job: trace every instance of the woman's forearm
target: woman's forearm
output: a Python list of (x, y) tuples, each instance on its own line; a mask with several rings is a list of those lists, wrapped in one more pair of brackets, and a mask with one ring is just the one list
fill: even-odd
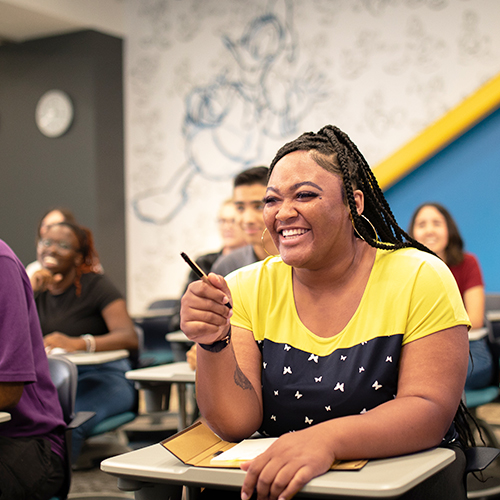
[(219, 436), (228, 441), (237, 441), (248, 437), (260, 427), (262, 416), (262, 404), (254, 386), (243, 372), (237, 362), (231, 343), (228, 347), (217, 353), (208, 352), (197, 345), (197, 370), (196, 385), (197, 399), (200, 410), (210, 426)]
[(318, 432), (321, 429), (325, 439), (330, 441), (336, 459), (346, 460), (366, 458), (378, 458), (394, 456), (411, 453), (439, 445), (452, 422), (454, 416), (444, 417), (442, 409), (433, 402), (419, 397), (405, 397), (392, 400), (364, 414), (345, 417), (318, 424)]

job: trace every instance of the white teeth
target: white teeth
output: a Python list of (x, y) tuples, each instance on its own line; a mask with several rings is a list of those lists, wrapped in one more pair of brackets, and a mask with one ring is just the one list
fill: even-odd
[(58, 262), (55, 258), (48, 256), (46, 257), (44, 257), (43, 262), (47, 264), (57, 264)]
[(282, 231), (282, 235), (285, 237), (295, 236), (303, 234), (309, 231), (305, 229), (287, 229)]

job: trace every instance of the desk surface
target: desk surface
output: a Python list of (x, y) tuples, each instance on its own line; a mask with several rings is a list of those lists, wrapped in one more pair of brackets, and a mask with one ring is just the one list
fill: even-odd
[(486, 314), (488, 320), (493, 322), (500, 321), (500, 310), (493, 310), (491, 311), (487, 311)]
[[(360, 471), (331, 471), (312, 480), (303, 488), (302, 492), (320, 495), (362, 496), (368, 498), (383, 498), (402, 494), (443, 468), (455, 459), (455, 454), (451, 449), (437, 448), (418, 453), (395, 458), (372, 460)], [(203, 485), (224, 485), (237, 488), (241, 487), (246, 473), (238, 469), (224, 469), (193, 467), (184, 464), (158, 443), (138, 450), (104, 460), (101, 464), (101, 470), (119, 477), (134, 480), (141, 480), (157, 483), (183, 484), (188, 486)]]
[(165, 337), (167, 341), (172, 342), (177, 342), (193, 344), (194, 342), (187, 337), (181, 330), (173, 332), (167, 333)]
[(6, 412), (0, 411), (0, 423), (2, 422), (6, 422), (10, 420), (11, 418), (11, 417), (10, 413)]
[(175, 308), (172, 307), (168, 308), (148, 309), (141, 314), (133, 316), (133, 320), (139, 323), (146, 319), (153, 318), (153, 319), (159, 317), (171, 316), (179, 310)]
[(69, 353), (59, 354), (53, 354), (64, 356), (74, 363), (76, 365), (88, 365), (101, 364), (126, 358), (129, 356), (129, 351), (124, 349), (119, 350), (107, 351), (102, 351), (91, 353), (78, 351)]
[(125, 375), (127, 379), (142, 382), (164, 382), (195, 383), (195, 372), (190, 367), (188, 362), (177, 362), (168, 364), (139, 369), (128, 371)]

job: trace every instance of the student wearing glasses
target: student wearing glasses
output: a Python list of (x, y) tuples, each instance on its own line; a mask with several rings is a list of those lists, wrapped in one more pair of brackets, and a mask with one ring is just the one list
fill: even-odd
[[(93, 272), (94, 249), (90, 231), (72, 223), (63, 222), (50, 226), (38, 245), (39, 258), (43, 268), (59, 279), (50, 281), (35, 289), (35, 299), (47, 352), (57, 347), (67, 352), (80, 351), (105, 351), (121, 349), (135, 350), (138, 346), (138, 339), (131, 319), (127, 311), (125, 302), (120, 293), (106, 275)], [(136, 403), (136, 394), (132, 383), (125, 378), (125, 372), (131, 369), (129, 361), (125, 359), (102, 364), (78, 366), (78, 385), (75, 411), (94, 411), (97, 415), (73, 432), (73, 462), (78, 457), (82, 443), (94, 426), (106, 418), (133, 409)]]

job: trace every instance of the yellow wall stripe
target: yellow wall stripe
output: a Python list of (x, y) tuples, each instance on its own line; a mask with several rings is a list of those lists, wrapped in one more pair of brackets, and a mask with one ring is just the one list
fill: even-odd
[(419, 166), (491, 113), (500, 106), (500, 75), (490, 80), (477, 91), (462, 102), (389, 157), (374, 167), (373, 171), (382, 189), (387, 189)]

